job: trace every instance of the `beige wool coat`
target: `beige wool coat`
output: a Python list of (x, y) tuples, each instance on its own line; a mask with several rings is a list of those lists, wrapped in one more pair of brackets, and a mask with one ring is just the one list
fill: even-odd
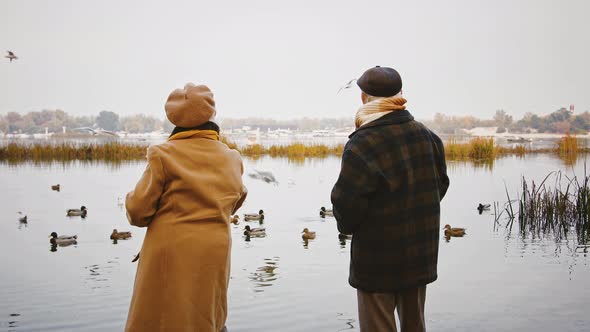
[(182, 331), (219, 332), (224, 326), (227, 315), (227, 289), (229, 280), (231, 239), (229, 221), (230, 217), (242, 204), (248, 192), (242, 182), (243, 166), (239, 153), (215, 139), (195, 135), (186, 138), (170, 140), (162, 144), (150, 147), (147, 155), (148, 165), (134, 190), (128, 193), (126, 199), (126, 209), (130, 224), (147, 229), (140, 256), (126, 327), (126, 331)]

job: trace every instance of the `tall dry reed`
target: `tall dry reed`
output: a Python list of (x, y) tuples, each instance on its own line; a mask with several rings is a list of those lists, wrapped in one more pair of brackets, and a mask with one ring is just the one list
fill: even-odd
[[(567, 238), (572, 232), (576, 236), (579, 242), (586, 244), (590, 239), (590, 176), (585, 173), (581, 180), (577, 177), (567, 178), (564, 184), (561, 172), (550, 172), (539, 185), (532, 181), (527, 181), (523, 176), (521, 184), (521, 196), (515, 201), (518, 207), (516, 211), (513, 210), (513, 202), (506, 191), (508, 200), (503, 211), (507, 213), (508, 219), (506, 226), (511, 232), (515, 217), (517, 217), (519, 233), (523, 238), (530, 235), (534, 238), (539, 238), (550, 233), (557, 239)], [(547, 181), (554, 179), (553, 185), (549, 186)]]

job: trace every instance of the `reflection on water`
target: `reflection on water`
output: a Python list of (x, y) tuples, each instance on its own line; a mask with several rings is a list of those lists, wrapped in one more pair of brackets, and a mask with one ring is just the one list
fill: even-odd
[(254, 292), (263, 292), (265, 287), (272, 286), (274, 281), (278, 279), (278, 274), (275, 270), (279, 268), (278, 264), (280, 260), (280, 257), (276, 256), (271, 258), (264, 258), (264, 265), (257, 268), (255, 272), (250, 273), (249, 278), (254, 284)]
[(75, 240), (71, 240), (73, 241), (65, 242), (50, 242), (50, 252), (56, 252), (58, 249), (58, 247), (67, 247), (72, 246), (76, 247), (77, 245), (77, 241)]
[(347, 241), (353, 240), (352, 239), (352, 235), (345, 234), (339, 233), (338, 235), (339, 245), (340, 243), (340, 248), (342, 249), (346, 248)]
[(302, 239), (303, 248), (308, 249), (309, 241), (309, 239), (305, 238)]
[(473, 169), (482, 170), (486, 171), (490, 173), (493, 171), (495, 160), (494, 159), (490, 160), (470, 161), (461, 161), (451, 160), (447, 161), (447, 172), (455, 172), (459, 171), (463, 169)]
[(17, 313), (12, 313), (10, 314), (9, 315), (9, 319), (7, 323), (8, 330), (6, 331), (17, 331), (17, 329), (15, 328), (19, 327), (17, 317), (19, 317), (21, 315)]
[(26, 222), (19, 221), (18, 224), (18, 228), (20, 231), (23, 227), (26, 228), (28, 227), (28, 223)]
[(576, 253), (583, 253), (586, 258), (589, 251), (590, 245), (586, 244), (584, 245), (578, 245), (576, 248)]
[(355, 328), (353, 324), (353, 323), (357, 322), (353, 319), (348, 318), (344, 318), (344, 313), (336, 313), (336, 316), (339, 317), (337, 320), (342, 321), (344, 321), (344, 323), (346, 326), (347, 327), (337, 330), (340, 331), (344, 331), (351, 330)]
[(244, 233), (243, 237), (245, 242), (250, 242), (252, 238), (257, 239), (264, 238), (266, 237), (266, 233), (254, 233), (244, 232)]
[(93, 290), (104, 288), (109, 288), (110, 286), (109, 282), (114, 269), (119, 267), (118, 257), (115, 257), (114, 260), (110, 260), (103, 264), (95, 264), (83, 267), (88, 271), (88, 275), (85, 279), (85, 282), (88, 287)]

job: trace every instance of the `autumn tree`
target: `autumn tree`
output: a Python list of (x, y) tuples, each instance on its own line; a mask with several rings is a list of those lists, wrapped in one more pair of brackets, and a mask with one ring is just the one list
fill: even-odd
[(113, 131), (117, 130), (119, 127), (119, 118), (118, 114), (115, 113), (110, 111), (101, 111), (96, 119), (96, 122), (97, 126), (101, 128), (106, 130)]

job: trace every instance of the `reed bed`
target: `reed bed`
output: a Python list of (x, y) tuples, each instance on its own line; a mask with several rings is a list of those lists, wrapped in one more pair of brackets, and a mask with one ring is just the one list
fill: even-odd
[(475, 138), (466, 143), (456, 143), (453, 139), (445, 144), (445, 157), (449, 160), (494, 160), (498, 150), (492, 138)]
[[(87, 144), (66, 143), (54, 144), (40, 143), (26, 144), (13, 142), (0, 147), (0, 161), (45, 161), (78, 160), (102, 160), (106, 161), (139, 160), (144, 159), (147, 146), (146, 144), (127, 144), (116, 142)], [(471, 161), (478, 163), (492, 164), (495, 159), (506, 156), (523, 156), (540, 153), (555, 154), (570, 164), (575, 162), (578, 154), (590, 152), (589, 148), (580, 146), (575, 136), (566, 135), (557, 143), (555, 148), (534, 149), (526, 145), (519, 145), (508, 147), (496, 145), (493, 138), (474, 138), (467, 142), (461, 143), (451, 140), (445, 143), (445, 158), (450, 161)], [(312, 144), (294, 143), (287, 145), (277, 145), (265, 146), (258, 144), (239, 146), (227, 138), (222, 136), (220, 140), (229, 147), (238, 151), (244, 156), (251, 158), (257, 158), (264, 156), (288, 158), (292, 160), (300, 160), (308, 158), (324, 158), (328, 156), (341, 156), (343, 149), (343, 145), (330, 146), (322, 144)]]
[[(545, 177), (541, 183), (537, 185), (534, 181), (528, 182), (523, 176), (521, 184), (522, 192), (517, 200), (511, 200), (507, 192), (508, 200), (502, 213), (506, 211), (508, 220), (506, 226), (511, 232), (515, 218), (518, 222), (518, 228), (520, 235), (524, 238), (530, 236), (539, 238), (550, 233), (557, 239), (567, 238), (569, 234), (575, 234), (580, 244), (587, 244), (590, 239), (590, 176), (585, 173), (581, 180), (576, 177), (568, 178), (562, 184), (563, 178), (561, 172), (552, 172)], [(555, 179), (552, 187), (547, 184), (550, 179)], [(516, 212), (512, 205), (517, 205)]]
[(572, 136), (568, 134), (559, 140), (557, 144), (557, 153), (559, 154), (560, 158), (564, 160), (566, 164), (571, 165), (575, 163), (577, 159), (578, 152), (582, 150), (579, 145), (576, 136)]
[(522, 157), (532, 154), (555, 154), (569, 165), (574, 164), (579, 153), (589, 153), (590, 151), (587, 147), (580, 146), (576, 137), (572, 135), (568, 134), (559, 140), (554, 148), (538, 148), (534, 149), (526, 145), (518, 145), (510, 147), (504, 146), (499, 146), (495, 144), (493, 138), (474, 138), (468, 142), (464, 143), (458, 143), (452, 139), (445, 143), (445, 155), (447, 160), (460, 161), (480, 161), (491, 160), (507, 156), (517, 156)]
[(145, 159), (147, 146), (142, 144), (123, 144), (115, 142), (100, 144), (86, 144), (62, 143), (53, 145), (47, 144), (26, 144), (10, 143), (4, 146), (0, 146), (0, 160), (11, 162), (27, 161), (42, 162), (84, 160), (97, 160), (117, 162), (127, 160), (136, 160)]

